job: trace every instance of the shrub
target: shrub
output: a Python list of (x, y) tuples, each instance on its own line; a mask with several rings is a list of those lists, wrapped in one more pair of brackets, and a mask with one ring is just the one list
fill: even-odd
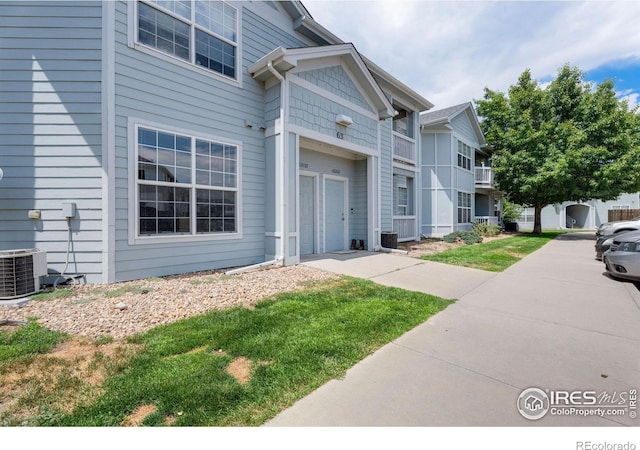
[(522, 206), (511, 202), (505, 198), (503, 200), (503, 207), (502, 218), (505, 223), (513, 223), (517, 221), (520, 216), (522, 212), (523, 208)]
[(481, 243), (483, 239), (480, 235), (474, 231), (457, 231), (444, 236), (443, 240), (448, 243), (463, 242), (468, 245), (475, 243)]
[(487, 237), (496, 236), (500, 234), (501, 230), (500, 226), (486, 222), (479, 222), (475, 221), (473, 225), (473, 231), (480, 236)]

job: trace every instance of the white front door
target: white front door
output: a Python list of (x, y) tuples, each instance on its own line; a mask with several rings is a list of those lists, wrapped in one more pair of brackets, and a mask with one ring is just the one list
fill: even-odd
[(324, 233), (325, 235), (325, 252), (339, 251), (346, 250), (347, 244), (347, 235), (348, 217), (346, 209), (346, 183), (344, 180), (330, 179), (325, 179), (324, 188), (325, 210), (324, 209), (325, 227)]
[(300, 255), (306, 255), (315, 253), (315, 213), (316, 209), (315, 194), (315, 177), (300, 175), (299, 196), (300, 220)]

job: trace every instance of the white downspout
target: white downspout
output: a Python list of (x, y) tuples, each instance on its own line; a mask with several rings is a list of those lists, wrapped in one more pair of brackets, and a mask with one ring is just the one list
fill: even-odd
[(280, 72), (275, 69), (273, 65), (273, 61), (269, 60), (267, 64), (267, 69), (280, 81), (281, 87), (281, 98), (280, 119), (278, 124), (279, 132), (281, 139), (281, 165), (283, 173), (282, 181), (278, 187), (280, 200), (281, 214), (281, 231), (280, 258), (284, 264), (287, 247), (288, 236), (287, 235), (287, 219), (284, 181), (286, 178), (286, 173), (285, 134), (285, 128), (284, 124), (286, 111), (285, 110), (285, 98), (286, 94), (285, 89), (285, 79)]
[(267, 67), (268, 69), (279, 81), (284, 82), (284, 77), (273, 67), (272, 60), (271, 60), (267, 63)]

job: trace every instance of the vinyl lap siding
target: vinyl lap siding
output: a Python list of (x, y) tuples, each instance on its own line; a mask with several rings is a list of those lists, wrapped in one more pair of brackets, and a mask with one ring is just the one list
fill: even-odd
[(381, 232), (393, 231), (393, 176), (392, 172), (393, 168), (392, 145), (392, 120), (380, 121), (381, 135), (381, 155), (380, 159), (381, 169), (380, 185), (381, 197)]
[[(0, 166), (4, 172), (4, 179), (0, 183), (0, 250), (36, 247), (46, 251), (50, 274), (60, 273), (65, 267), (68, 234), (67, 222), (62, 213), (62, 202), (74, 202), (77, 206), (77, 217), (71, 221), (73, 242), (68, 273), (85, 273), (89, 282), (101, 282), (102, 221), (101, 168), (101, 2), (24, 2), (0, 2), (0, 68)], [(41, 210), (41, 220), (28, 219), (28, 210)]]
[[(241, 86), (234, 85), (195, 68), (170, 62), (157, 55), (143, 52), (128, 46), (127, 25), (128, 6), (125, 1), (116, 4), (116, 76), (115, 80), (116, 106), (116, 280), (123, 280), (177, 273), (244, 265), (263, 261), (265, 256), (265, 178), (264, 133), (256, 127), (247, 128), (245, 122), (264, 123), (265, 107), (265, 94), (263, 85), (249, 77), (247, 67), (277, 46), (300, 46), (300, 41), (266, 23), (246, 8), (242, 8), (241, 66), (237, 69), (242, 79)], [(243, 210), (242, 222), (239, 226), (243, 234), (242, 239), (209, 240), (205, 237), (195, 242), (129, 245), (129, 227), (134, 227), (135, 211), (129, 211), (129, 198), (136, 194), (129, 191), (129, 166), (128, 122), (130, 117), (234, 141), (242, 141), (242, 185), (239, 193)]]
[(349, 227), (350, 239), (365, 240), (365, 246), (368, 246), (367, 212), (368, 214), (367, 203), (367, 160), (359, 160), (354, 162), (354, 174), (351, 178), (350, 185), (350, 208), (352, 208), (349, 213)]
[(479, 144), (478, 143), (478, 139), (473, 129), (466, 112), (453, 118), (451, 122), (454, 130), (455, 134), (461, 137), (467, 143), (477, 148)]

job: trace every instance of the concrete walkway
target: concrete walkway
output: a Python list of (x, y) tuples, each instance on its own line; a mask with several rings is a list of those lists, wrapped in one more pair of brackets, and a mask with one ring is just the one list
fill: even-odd
[(331, 381), (280, 414), (266, 425), (272, 426), (549, 426), (640, 425), (640, 420), (629, 416), (607, 417), (549, 414), (537, 421), (527, 420), (520, 415), (516, 407), (518, 397), (525, 388), (536, 387), (549, 391), (570, 390), (605, 392), (610, 395), (640, 388), (640, 293), (633, 283), (616, 281), (605, 276), (602, 263), (594, 260), (593, 234), (563, 235), (498, 275), (448, 266), (450, 272), (436, 263), (425, 263), (394, 255), (367, 255), (360, 258), (340, 258), (332, 263), (325, 260), (309, 261), (309, 265), (365, 278), (385, 284), (428, 292), (450, 298), (458, 296), (459, 301), (351, 368), (343, 379)]
[(415, 291), (428, 293), (449, 299), (458, 299), (468, 293), (496, 275), (495, 273), (412, 258), (397, 254), (362, 252), (341, 254), (325, 254), (308, 259), (303, 263), (311, 267), (336, 273), (370, 280), (383, 285), (402, 288)]

